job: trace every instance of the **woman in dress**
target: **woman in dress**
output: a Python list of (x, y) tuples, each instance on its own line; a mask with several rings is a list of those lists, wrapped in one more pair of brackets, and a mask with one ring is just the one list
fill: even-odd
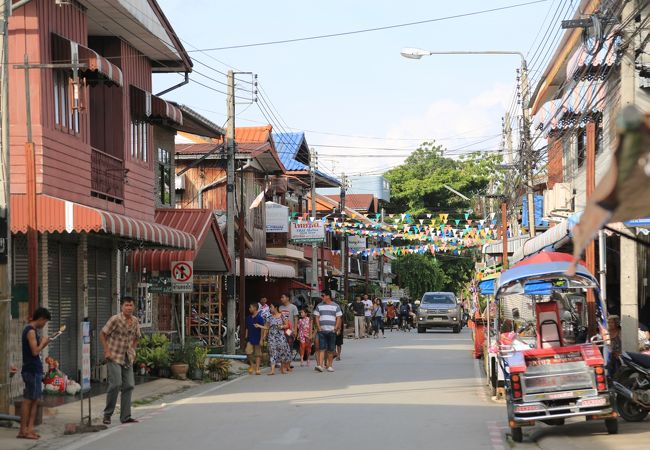
[(291, 359), (291, 352), (285, 336), (285, 331), (289, 326), (287, 320), (280, 312), (277, 306), (271, 303), (269, 306), (270, 314), (266, 322), (265, 329), (268, 330), (268, 345), (270, 357), (270, 364), (271, 368), (268, 375), (275, 375), (275, 365), (279, 363), (281, 366), (281, 374), (288, 373)]

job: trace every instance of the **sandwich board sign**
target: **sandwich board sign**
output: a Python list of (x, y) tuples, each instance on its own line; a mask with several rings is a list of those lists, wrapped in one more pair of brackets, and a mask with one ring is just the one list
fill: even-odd
[(172, 293), (181, 293), (192, 292), (193, 288), (193, 261), (173, 261), (171, 264), (171, 271)]

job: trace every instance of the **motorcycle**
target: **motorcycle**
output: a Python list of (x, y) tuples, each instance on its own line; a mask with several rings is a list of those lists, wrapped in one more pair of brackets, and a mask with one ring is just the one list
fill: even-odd
[(614, 376), (613, 381), (613, 385), (616, 395), (616, 403), (619, 414), (625, 420), (631, 422), (638, 422), (643, 420), (650, 412), (650, 355), (632, 352), (624, 352), (620, 358), (621, 366)]

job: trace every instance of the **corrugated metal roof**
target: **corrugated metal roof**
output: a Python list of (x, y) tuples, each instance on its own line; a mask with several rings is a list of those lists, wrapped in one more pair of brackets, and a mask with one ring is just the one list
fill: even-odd
[[(358, 211), (372, 212), (376, 212), (378, 207), (378, 202), (373, 194), (346, 194), (346, 207)], [(337, 202), (340, 202), (340, 195), (328, 195), (326, 196)]]
[[(273, 138), (277, 152), (281, 160), (287, 171), (300, 172), (307, 172), (310, 170), (309, 163), (309, 149), (304, 132), (294, 132), (290, 133), (272, 133)], [(319, 170), (316, 171), (317, 176), (322, 178), (330, 184), (336, 186), (340, 185), (339, 180)], [(304, 154), (298, 154), (302, 150)]]
[[(155, 216), (156, 223), (179, 230), (195, 237), (197, 242), (196, 251), (150, 250), (137, 250), (132, 252), (130, 264), (138, 271), (145, 267), (150, 271), (161, 271), (166, 272), (170, 270), (171, 262), (186, 260), (195, 261), (195, 270), (203, 270), (201, 263), (205, 266), (208, 259), (210, 270), (228, 271), (230, 267), (230, 261), (225, 240), (221, 231), (216, 217), (211, 210), (203, 209), (157, 209)], [(210, 233), (213, 237), (211, 242)]]

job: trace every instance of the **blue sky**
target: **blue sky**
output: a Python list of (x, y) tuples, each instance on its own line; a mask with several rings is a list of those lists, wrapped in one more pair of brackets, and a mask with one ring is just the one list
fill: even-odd
[[(450, 149), (458, 148), (494, 150), (499, 148), (502, 115), (511, 103), (519, 59), (515, 56), (431, 56), (418, 61), (402, 58), (399, 53), (402, 47), (420, 47), (432, 50), (518, 50), (525, 53), (538, 48), (540, 38), (551, 25), (550, 20), (557, 9), (578, 0), (550, 0), (545, 2), (503, 11), (391, 30), (312, 41), (209, 52), (226, 66), (201, 53), (190, 53), (193, 57), (221, 71), (227, 71), (229, 65), (243, 71), (255, 71), (262, 89), (279, 113), (281, 126), (295, 129), (380, 138), (368, 139), (307, 132), (308, 143), (319, 151), (322, 167), (334, 173), (375, 173), (400, 163), (406, 153), (416, 147), (420, 138), (435, 139)], [(218, 2), (212, 0), (158, 0), (187, 50), (217, 47), (338, 32), (434, 18), (516, 4), (526, 0), (398, 1), (364, 0), (294, 1), (256, 1)], [(225, 122), (226, 96), (192, 83), (165, 96), (188, 105), (221, 125)], [(257, 105), (238, 105), (237, 126), (268, 123)], [(154, 93), (178, 81), (178, 75), (155, 76)], [(194, 73), (193, 79), (225, 91), (225, 86)], [(198, 71), (225, 82), (223, 75), (196, 64)], [(390, 148), (395, 150), (321, 147), (325, 145)], [(533, 77), (543, 69), (539, 56), (533, 67)], [(557, 22), (552, 25), (553, 35), (560, 28)], [(275, 131), (282, 131), (276, 122)]]

